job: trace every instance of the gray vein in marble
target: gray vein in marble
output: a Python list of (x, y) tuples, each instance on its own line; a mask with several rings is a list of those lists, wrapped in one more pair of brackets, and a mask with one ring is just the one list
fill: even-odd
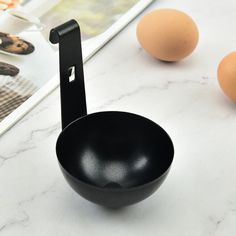
[(4, 231), (5, 230), (17, 225), (24, 226), (28, 223), (30, 218), (29, 218), (28, 214), (24, 211), (20, 213), (22, 213), (22, 216), (20, 217), (16, 217), (8, 220), (7, 222), (0, 226), (0, 233)]
[(54, 190), (57, 183), (57, 181), (56, 181), (52, 184), (46, 189), (38, 193), (33, 194), (33, 195), (26, 199), (22, 200), (17, 203), (18, 207), (21, 207), (26, 204), (31, 203), (36, 200), (49, 193), (52, 193)]
[(145, 90), (153, 90), (157, 89), (162, 90), (166, 90), (170, 88), (170, 86), (177, 84), (197, 84), (204, 85), (208, 83), (209, 79), (209, 77), (206, 77), (202, 76), (200, 80), (191, 80), (173, 81), (169, 80), (164, 83), (164, 85), (158, 86), (156, 85), (140, 86), (132, 91), (122, 94), (115, 98), (109, 100), (100, 106), (91, 109), (101, 110), (106, 108), (112, 105), (117, 102), (133, 95), (136, 95), (141, 92)]
[(0, 161), (1, 159), (0, 166), (1, 168), (5, 163), (5, 162), (10, 160), (23, 153), (31, 150), (37, 147), (34, 145), (29, 146), (29, 145), (25, 147), (23, 147), (19, 149), (7, 156), (0, 155)]
[(172, 80), (168, 80), (166, 83), (166, 87), (165, 85), (164, 89), (169, 89), (170, 86), (176, 84), (193, 84), (204, 85), (208, 83), (209, 81), (213, 79), (214, 78), (206, 77), (208, 76), (203, 76), (198, 80), (192, 80), (184, 79), (180, 81)]
[(41, 192), (35, 194), (28, 198), (24, 200), (19, 201), (17, 204), (18, 210), (17, 212), (21, 214), (21, 216), (14, 216), (9, 219), (2, 225), (0, 225), (0, 233), (4, 230), (5, 230), (16, 225), (25, 226), (26, 226), (26, 223), (29, 222), (30, 218), (29, 216), (23, 208), (24, 205), (30, 203), (31, 203), (36, 200), (49, 193), (52, 193), (57, 183), (57, 181), (56, 181), (52, 184), (46, 189)]
[(225, 214), (220, 217), (222, 218), (214, 219), (212, 216), (210, 219), (214, 225), (214, 228), (212, 232), (212, 235), (215, 235), (216, 232), (219, 228), (221, 224), (222, 224), (226, 217), (226, 214), (224, 213)]
[(214, 229), (212, 230), (211, 235), (215, 235), (218, 230), (220, 227), (224, 222), (230, 214), (231, 213), (236, 214), (236, 208), (231, 208), (229, 209), (222, 214), (222, 216), (215, 218), (217, 217), (210, 216), (209, 219), (214, 225)]
[(40, 139), (40, 140), (46, 137), (48, 137), (57, 133), (58, 131), (59, 133), (60, 126), (60, 122), (59, 122), (54, 125), (46, 128), (45, 128), (33, 130), (30, 132), (29, 136), (25, 141), (21, 142), (18, 149), (7, 155), (4, 155), (0, 154), (0, 158), (1, 162), (0, 163), (0, 167), (2, 167), (5, 163), (5, 162), (9, 160), (17, 157), (21, 154), (29, 151), (36, 148), (37, 147), (37, 143), (39, 140), (36, 141), (36, 138), (37, 140), (39, 135)]
[(157, 89), (158, 87), (158, 89), (161, 87), (153, 86), (141, 86), (136, 89), (132, 91), (122, 94), (117, 97), (113, 99), (111, 99), (106, 102), (102, 105), (92, 109), (100, 110), (105, 109), (105, 108), (110, 106), (117, 102), (133, 95), (135, 95), (142, 91), (142, 90), (153, 89)]
[(44, 136), (49, 137), (51, 135), (55, 134), (59, 131), (60, 127), (60, 122), (57, 123), (49, 127), (38, 129), (32, 130), (30, 133), (29, 138), (23, 143), (26, 143), (33, 142), (37, 137), (42, 135), (43, 137), (41, 137), (42, 139)]

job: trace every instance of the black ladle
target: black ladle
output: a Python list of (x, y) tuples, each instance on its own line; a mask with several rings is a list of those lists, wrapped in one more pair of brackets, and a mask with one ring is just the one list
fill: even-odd
[[(174, 150), (172, 142), (167, 133), (158, 125), (152, 121), (139, 115), (125, 112), (112, 111), (106, 112), (100, 112), (87, 115), (83, 70), (81, 47), (80, 29), (78, 23), (74, 20), (70, 21), (51, 30), (50, 35), (50, 41), (53, 43), (59, 43), (60, 63), (60, 85), (61, 93), (62, 131), (57, 141), (56, 148), (57, 157), (62, 171), (66, 179), (70, 185), (75, 191), (88, 200), (101, 205), (109, 207), (120, 207), (136, 203), (146, 198), (150, 195), (161, 185), (168, 173), (174, 156)], [(70, 82), (70, 78), (73, 68), (75, 69), (74, 80)]]

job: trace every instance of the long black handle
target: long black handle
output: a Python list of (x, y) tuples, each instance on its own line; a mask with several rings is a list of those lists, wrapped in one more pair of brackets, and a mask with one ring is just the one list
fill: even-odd
[(83, 116), (87, 115), (86, 101), (84, 81), (83, 64), (82, 57), (81, 40), (80, 29), (78, 24), (75, 20), (71, 20), (51, 30), (50, 35), (50, 42), (54, 44), (59, 43), (60, 72), (60, 79), (61, 101), (62, 130), (69, 124), (73, 121)]

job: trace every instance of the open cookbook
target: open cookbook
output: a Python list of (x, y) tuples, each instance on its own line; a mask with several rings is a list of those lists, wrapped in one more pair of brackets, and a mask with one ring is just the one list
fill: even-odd
[(0, 135), (8, 129), (27, 113), (31, 109), (59, 85), (59, 81), (57, 73), (58, 69), (58, 48), (48, 42), (48, 38), (50, 29), (63, 23), (71, 19), (77, 20), (81, 26), (83, 58), (85, 62), (131, 21), (136, 16), (150, 4), (154, 0), (89, 0), (30, 0), (0, 0)]

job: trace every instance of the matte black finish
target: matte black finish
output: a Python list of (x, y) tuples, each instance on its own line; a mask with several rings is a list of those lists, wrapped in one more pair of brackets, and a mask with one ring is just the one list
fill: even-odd
[[(50, 41), (55, 44), (59, 43), (60, 72), (61, 105), (62, 119), (62, 130), (70, 123), (79, 117), (83, 116), (87, 114), (85, 94), (84, 81), (83, 67), (82, 56), (81, 43), (80, 30), (79, 26), (75, 20), (72, 20), (61, 25), (56, 28), (51, 30), (50, 35)], [(75, 69), (75, 80), (72, 82), (69, 81), (73, 66)]]
[[(171, 140), (167, 133), (159, 126), (151, 120), (135, 114), (115, 111), (101, 112), (86, 115), (86, 106), (83, 77), (82, 62), (79, 26), (76, 21), (72, 20), (56, 28), (51, 31), (50, 40), (55, 43), (60, 41), (61, 92), (63, 129), (57, 141), (56, 148), (57, 157), (64, 175), (69, 184), (75, 191), (88, 200), (101, 205), (111, 207), (120, 207), (132, 204), (140, 201), (146, 198), (154, 192), (161, 184), (167, 175), (173, 160), (174, 152), (174, 148)], [(67, 69), (76, 64), (77, 70), (75, 81), (68, 83), (68, 74), (64, 72), (69, 70)], [(73, 47), (74, 54), (70, 51), (69, 47)], [(70, 59), (66, 60), (69, 55)]]

